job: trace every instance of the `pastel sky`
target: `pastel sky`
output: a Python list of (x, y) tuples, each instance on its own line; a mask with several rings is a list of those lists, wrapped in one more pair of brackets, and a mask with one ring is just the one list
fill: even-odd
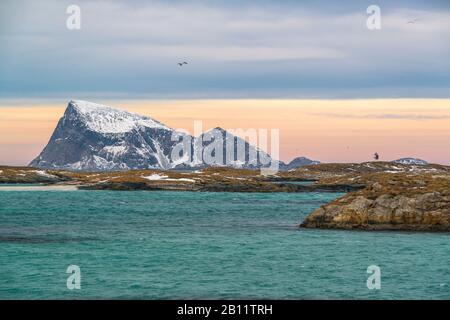
[[(151, 116), (173, 127), (191, 128), (193, 120), (204, 120), (205, 127), (222, 126), (226, 128), (280, 128), (281, 159), (289, 160), (298, 154), (324, 161), (366, 161), (377, 150), (386, 160), (406, 156), (421, 157), (430, 161), (450, 164), (450, 1), (441, 0), (352, 0), (346, 1), (246, 0), (127, 1), (69, 0), (1, 0), (0, 8), (0, 164), (27, 164), (44, 146), (69, 100), (81, 99), (108, 104)], [(375, 3), (381, 7), (381, 30), (370, 30), (366, 27), (367, 7)], [(81, 8), (81, 30), (66, 29), (67, 7), (74, 4)], [(178, 61), (189, 61), (188, 65), (179, 68)]]
[[(392, 160), (409, 156), (419, 157), (435, 163), (450, 164), (450, 99), (386, 99), (320, 100), (281, 100), (277, 99), (249, 100), (225, 99), (227, 100), (146, 100), (96, 101), (155, 118), (175, 129), (185, 129), (193, 133), (193, 121), (202, 120), (204, 130), (219, 126), (228, 129), (236, 129), (263, 128), (280, 130), (280, 158), (286, 162), (297, 156), (302, 155), (325, 162), (352, 162), (371, 161), (373, 152), (378, 152), (383, 160)], [(2, 104), (0, 108), (0, 164), (27, 164), (40, 152), (47, 142), (59, 118), (64, 112), (65, 102), (41, 103), (26, 101), (20, 102), (16, 101)]]

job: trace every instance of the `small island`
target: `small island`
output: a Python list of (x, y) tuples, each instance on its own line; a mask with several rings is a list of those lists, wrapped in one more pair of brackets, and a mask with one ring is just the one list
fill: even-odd
[[(380, 170), (388, 163), (366, 163), (352, 167), (345, 165), (336, 165), (334, 175), (320, 180), (325, 184), (332, 184), (365, 185), (362, 189), (349, 193), (321, 207), (308, 216), (299, 226), (306, 228), (339, 229), (380, 230), (429, 231), (450, 231), (450, 174), (449, 167), (434, 165), (421, 166), (395, 165), (395, 170)], [(369, 171), (363, 170), (364, 166), (371, 167)], [(323, 169), (332, 167), (324, 165)]]
[(211, 167), (199, 170), (138, 170), (98, 172), (80, 172), (64, 170), (47, 170), (28, 167), (0, 167), (0, 183), (16, 184), (21, 183), (32, 184), (37, 183), (63, 187), (71, 186), (85, 190), (120, 190), (124, 191), (141, 190), (160, 190), (210, 192), (343, 192), (347, 194), (313, 211), (299, 226), (303, 228), (380, 230), (435, 231), (450, 231), (450, 167), (432, 164), (423, 165), (386, 162), (369, 162), (357, 164), (317, 164), (304, 166), (288, 171), (282, 171), (270, 176), (262, 176), (258, 170)]

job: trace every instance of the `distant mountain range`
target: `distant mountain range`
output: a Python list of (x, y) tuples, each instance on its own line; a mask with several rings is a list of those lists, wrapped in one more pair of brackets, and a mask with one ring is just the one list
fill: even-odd
[[(238, 137), (233, 135), (221, 128), (215, 128), (195, 137), (174, 130), (151, 118), (87, 101), (70, 101), (63, 116), (59, 121), (47, 145), (36, 159), (31, 162), (31, 166), (40, 168), (97, 171), (140, 169), (191, 169), (212, 166), (225, 166), (254, 169), (268, 166), (273, 159), (268, 154)], [(288, 170), (307, 164), (319, 163), (300, 156), (287, 164), (279, 161), (280, 170)], [(206, 150), (209, 155), (209, 159), (203, 156)], [(245, 151), (239, 153), (238, 148)], [(216, 140), (220, 144), (213, 144)]]
[[(199, 137), (194, 137), (182, 132), (178, 132), (151, 118), (133, 113), (86, 101), (70, 101), (63, 116), (59, 121), (47, 145), (36, 159), (31, 162), (29, 166), (48, 169), (63, 169), (85, 171), (100, 171), (142, 169), (196, 169), (211, 166), (225, 166), (237, 168), (257, 169), (278, 162), (279, 170), (286, 171), (295, 169), (302, 166), (318, 164), (321, 162), (302, 157), (297, 157), (287, 164), (276, 159), (272, 159), (270, 155), (237, 136), (233, 135), (221, 128), (215, 128), (203, 133)], [(402, 158), (391, 162), (396, 163), (414, 165), (426, 165), (427, 161), (414, 158)]]

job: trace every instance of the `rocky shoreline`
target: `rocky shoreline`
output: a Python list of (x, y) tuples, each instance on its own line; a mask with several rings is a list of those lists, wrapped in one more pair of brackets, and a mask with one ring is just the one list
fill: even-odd
[(211, 168), (195, 171), (184, 171), (138, 170), (110, 172), (76, 172), (60, 170), (43, 170), (27, 167), (0, 167), (0, 183), (40, 183), (52, 185), (73, 186), (86, 190), (121, 190), (125, 191), (140, 190), (152, 191), (159, 190), (213, 192), (338, 192), (347, 194), (313, 211), (299, 226), (303, 228), (377, 230), (442, 231), (450, 231), (450, 167), (438, 165), (410, 165), (381, 162), (372, 162), (359, 164), (321, 164), (306, 166), (287, 172), (280, 172), (271, 176), (261, 176), (257, 170), (222, 168)]
[(345, 196), (316, 210), (303, 221), (299, 226), (306, 228), (336, 229), (385, 230), (422, 231), (450, 231), (450, 198), (438, 192), (433, 192), (411, 197), (396, 195), (391, 195), (387, 194), (379, 196), (373, 200), (357, 193)]
[(353, 183), (357, 182), (366, 185), (360, 190), (351, 192), (319, 208), (312, 213), (299, 225), (303, 228), (377, 230), (430, 231), (450, 231), (450, 173), (448, 167), (424, 167), (419, 170), (406, 170), (395, 172), (379, 172), (342, 174), (331, 177), (323, 178), (322, 183)]
[[(173, 171), (151, 170), (141, 170), (106, 172), (76, 172), (60, 170), (42, 170), (26, 167), (0, 167), (0, 183), (17, 184), (25, 183), (30, 184), (40, 183), (66, 185), (77, 185), (79, 189), (88, 190), (113, 190), (122, 191), (145, 190), (149, 191), (162, 190), (194, 191), (205, 192), (348, 192), (360, 189), (361, 186), (342, 184), (321, 184), (316, 181), (306, 180), (302, 178), (270, 176), (266, 177), (261, 176), (258, 170), (252, 170), (221, 168), (209, 168), (197, 171)], [(302, 182), (311, 181), (311, 185), (294, 184), (290, 182)]]

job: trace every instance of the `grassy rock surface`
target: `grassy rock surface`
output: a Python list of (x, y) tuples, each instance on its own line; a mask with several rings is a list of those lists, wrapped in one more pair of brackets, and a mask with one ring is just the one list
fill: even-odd
[(349, 193), (332, 202), (322, 206), (307, 217), (300, 226), (307, 228), (354, 229), (369, 230), (398, 230), (421, 231), (450, 231), (450, 173), (447, 167), (436, 168), (432, 166), (418, 171), (380, 172), (341, 174), (334, 176), (329, 176), (321, 180), (323, 184), (348, 183), (356, 183), (366, 185), (364, 189)]

